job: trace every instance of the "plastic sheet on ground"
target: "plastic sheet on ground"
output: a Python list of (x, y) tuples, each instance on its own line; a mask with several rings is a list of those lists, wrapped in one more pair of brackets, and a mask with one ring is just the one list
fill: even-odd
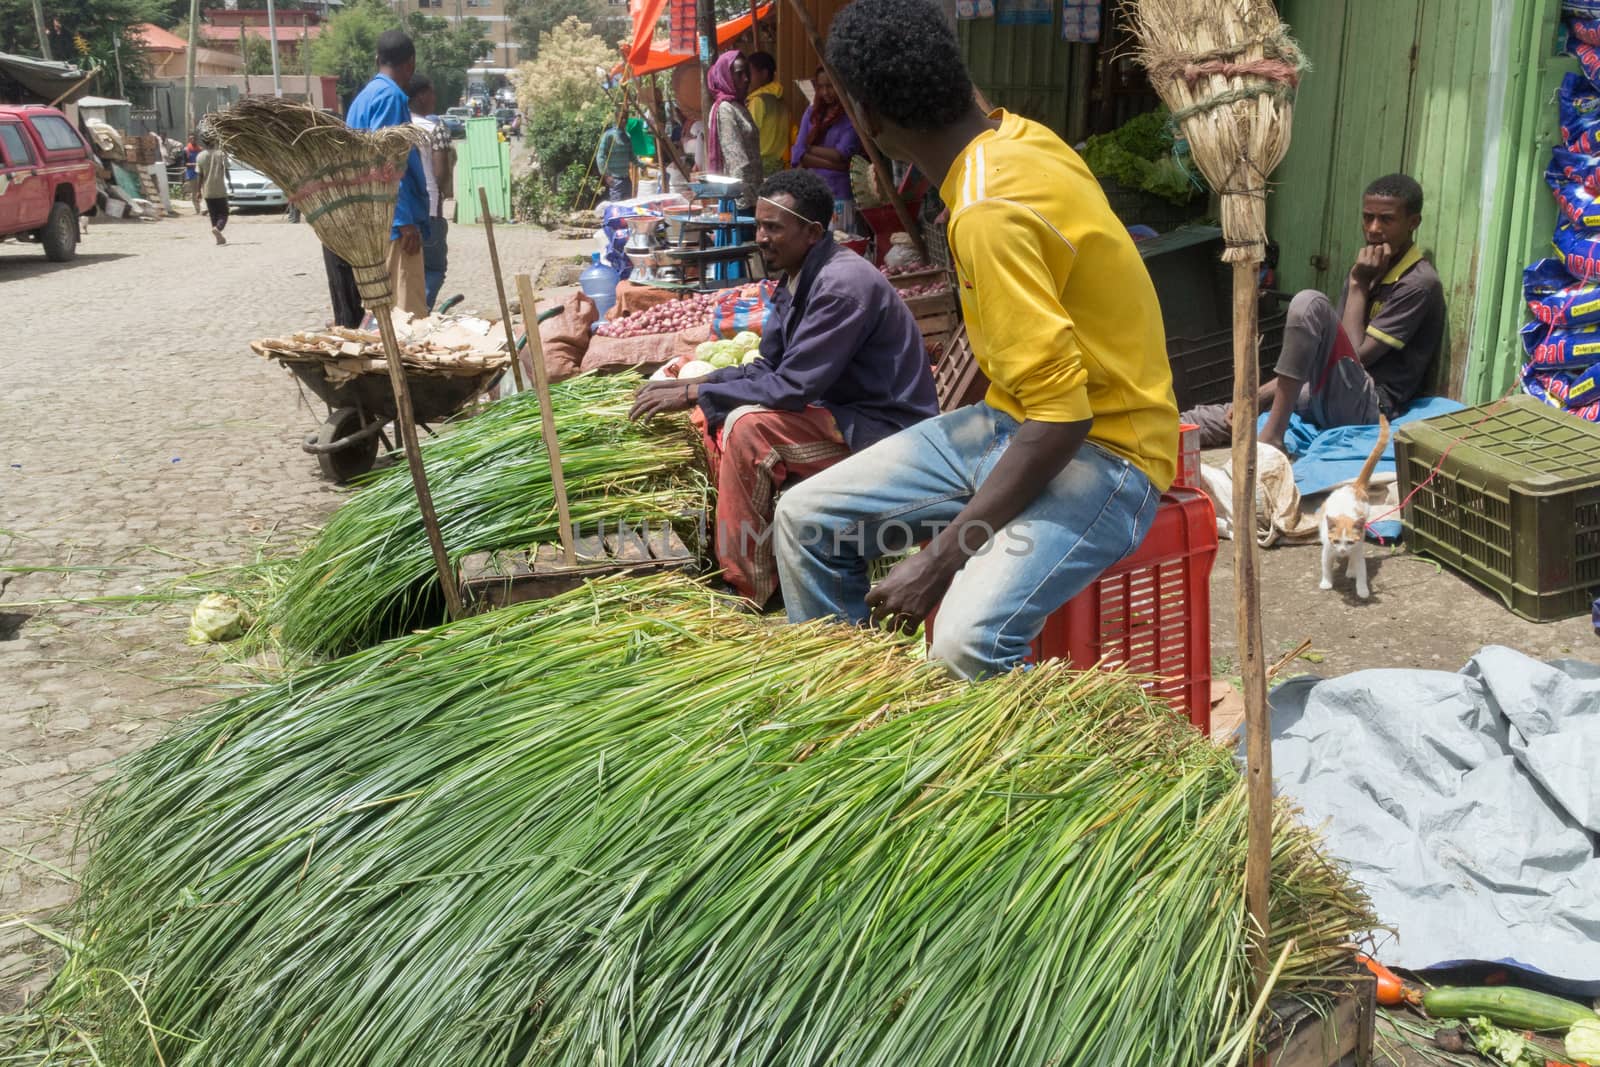
[(1298, 679), (1273, 691), (1274, 769), (1278, 790), (1301, 806), (1310, 825), (1322, 825), (1330, 853), (1346, 861), (1371, 895), (1378, 916), (1399, 938), (1379, 945), (1386, 964), (1418, 970), (1470, 960), (1500, 963), (1553, 976), (1574, 993), (1600, 995), (1600, 704), (1600, 667), (1570, 659), (1547, 664), (1500, 646), (1482, 648), (1459, 673), (1412, 670), (1367, 670), (1332, 680)]

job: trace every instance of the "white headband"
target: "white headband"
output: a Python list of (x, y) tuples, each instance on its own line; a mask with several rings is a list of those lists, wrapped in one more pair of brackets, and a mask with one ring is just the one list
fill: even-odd
[(777, 202), (771, 198), (762, 196), (758, 199), (798, 219), (804, 224), (808, 224), (826, 225), (809, 219), (797, 212)]

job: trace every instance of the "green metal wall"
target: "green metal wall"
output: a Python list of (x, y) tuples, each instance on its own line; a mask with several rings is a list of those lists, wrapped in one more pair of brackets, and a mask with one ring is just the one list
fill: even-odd
[[(1282, 245), (1281, 274), (1286, 288), (1312, 287), (1335, 294), (1362, 241), (1358, 214), (1362, 188), (1374, 177), (1400, 169), (1421, 181), (1428, 198), (1418, 242), (1433, 256), (1449, 300), (1449, 359), (1436, 385), (1473, 402), (1498, 396), (1510, 386), (1516, 373), (1517, 286), (1521, 267), (1547, 247), (1554, 209), (1540, 179), (1555, 122), (1548, 94), (1539, 108), (1529, 105), (1567, 66), (1549, 57), (1560, 0), (1284, 0), (1280, 8), (1313, 65), (1298, 98), (1293, 146), (1278, 174), (1271, 209), (1272, 232)], [(1528, 127), (1523, 115), (1541, 120)]]
[(1087, 128), (1090, 83), (1097, 57), (1095, 45), (1072, 44), (1062, 40), (1060, 4), (1056, 4), (1052, 25), (1000, 25), (993, 19), (964, 20), (958, 24), (958, 32), (972, 79), (995, 106), (1002, 107), (1048, 125), (1072, 144), (1081, 140)]

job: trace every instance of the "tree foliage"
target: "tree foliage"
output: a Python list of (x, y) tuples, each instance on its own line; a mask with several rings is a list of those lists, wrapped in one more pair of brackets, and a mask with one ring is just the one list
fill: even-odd
[[(142, 41), (134, 32), (134, 26), (156, 20), (163, 12), (157, 0), (49, 0), (44, 5), (46, 27), (53, 59), (75, 62), (86, 71), (97, 65), (103, 68), (95, 90), (111, 96), (117, 92), (117, 62), (120, 55), (125, 87), (131, 91), (142, 84), (148, 68)], [(0, 0), (0, 51), (38, 57), (41, 51), (31, 0)]]
[(576, 19), (613, 49), (628, 32), (627, 15), (615, 15), (610, 5), (603, 0), (507, 0), (506, 9), (511, 20), (513, 37), (520, 43), (525, 55), (536, 57), (543, 37), (570, 19)]
[(617, 54), (576, 17), (570, 17), (540, 37), (536, 58), (519, 66), (513, 76), (519, 106), (527, 114), (547, 112), (574, 113), (591, 101), (603, 99), (604, 91), (597, 69), (609, 70), (617, 60)]
[(381, 0), (356, 0), (330, 19), (312, 45), (311, 60), (313, 73), (337, 76), (340, 96), (347, 98), (360, 90), (376, 71), (376, 40), (385, 30), (403, 28), (410, 34), (417, 48), (417, 70), (432, 79), (441, 110), (459, 102), (466, 83), (466, 71), (481, 55), (490, 41), (480, 20), (468, 19), (460, 23), (412, 12), (404, 21)]

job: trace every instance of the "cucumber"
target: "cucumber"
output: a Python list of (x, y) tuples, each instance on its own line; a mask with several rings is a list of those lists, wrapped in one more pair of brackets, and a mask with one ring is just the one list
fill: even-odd
[(1485, 987), (1479, 988), (1439, 987), (1427, 991), (1423, 998), (1423, 1006), (1429, 1015), (1440, 1018), (1486, 1017), (1497, 1025), (1518, 1030), (1547, 1031), (1564, 1031), (1576, 1022), (1596, 1019), (1596, 1013), (1585, 1006), (1553, 996), (1513, 987)]

